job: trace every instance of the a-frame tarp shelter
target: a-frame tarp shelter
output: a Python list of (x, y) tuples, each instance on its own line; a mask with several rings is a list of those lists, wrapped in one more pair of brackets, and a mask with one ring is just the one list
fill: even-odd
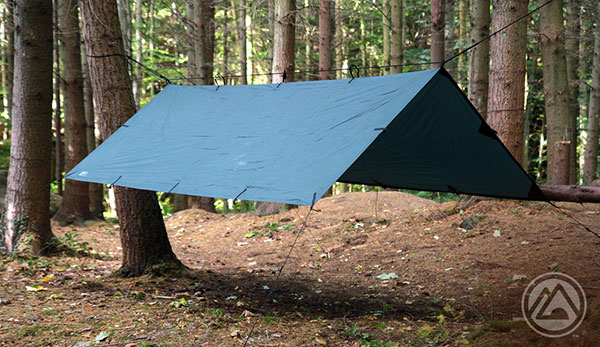
[(336, 181), (389, 187), (450, 192), (520, 199), (544, 199), (538, 187), (513, 158), (445, 70), (441, 68), (415, 72), (366, 78), (262, 85), (218, 86), (187, 86), (169, 85), (99, 147), (66, 175), (70, 179), (109, 184), (141, 189), (204, 196), (310, 205)]

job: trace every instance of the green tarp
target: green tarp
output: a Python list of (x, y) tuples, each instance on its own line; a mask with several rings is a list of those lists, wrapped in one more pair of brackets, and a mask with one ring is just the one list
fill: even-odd
[(335, 181), (400, 188), (449, 192), (519, 199), (545, 199), (537, 186), (512, 157), (445, 70), (441, 68), (393, 75), (340, 80), (301, 82), (265, 85), (217, 86), (187, 86), (169, 85), (99, 147), (65, 176), (70, 179), (182, 194), (309, 205), (320, 198)]

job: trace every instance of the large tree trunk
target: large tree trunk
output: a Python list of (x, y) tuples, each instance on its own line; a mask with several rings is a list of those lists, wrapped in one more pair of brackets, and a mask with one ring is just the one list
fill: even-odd
[[(597, 171), (598, 161), (597, 163), (600, 120), (600, 26), (597, 25), (595, 32), (594, 51), (592, 73), (592, 80), (588, 113), (587, 138), (584, 157), (585, 161), (584, 168), (584, 183), (589, 183), (597, 177)], [(600, 18), (600, 3), (598, 3), (598, 18)]]
[[(89, 65), (94, 97), (102, 138), (106, 139), (134, 114), (136, 109), (126, 62), (117, 13), (116, 0), (81, 0), (81, 7), (84, 39), (87, 43), (86, 48), (87, 55), (100, 58), (90, 58)], [(178, 267), (182, 266), (172, 251), (166, 231), (160, 208), (154, 192), (119, 187), (115, 187), (115, 193), (123, 254), (121, 275), (140, 275), (151, 265), (162, 263)]]
[(287, 72), (287, 77), (286, 81), (294, 81), (294, 56), (295, 34), (295, 17), (296, 9), (295, 0), (275, 0), (275, 19), (273, 45), (274, 49), (273, 58), (273, 66), (272, 71), (275, 75), (273, 77), (273, 83), (279, 83), (283, 82), (283, 72)]
[(572, 131), (571, 143), (570, 166), (570, 175), (569, 179), (571, 185), (577, 183), (577, 169), (578, 165), (577, 160), (578, 122), (579, 108), (579, 64), (580, 28), (580, 21), (581, 5), (579, 0), (567, 0), (566, 15), (565, 45), (569, 98), (569, 119)]
[(52, 26), (52, 2), (45, 0), (17, 0), (15, 8), (15, 51), (19, 53), (15, 60), (14, 71), (14, 86), (12, 124), (12, 139), (10, 163), (7, 185), (5, 219), (5, 242), (9, 252), (13, 250), (22, 231), (30, 233), (33, 238), (31, 243), (33, 254), (47, 255), (53, 248), (52, 243), (53, 235), (50, 224), (49, 206), (50, 194), (52, 93), (52, 51), (53, 47)]
[[(522, 160), (522, 153), (524, 122), (524, 91), (526, 68), (526, 43), (527, 25), (526, 21), (521, 21), (491, 38), (492, 53), (491, 57), (489, 87), (489, 95), (487, 111), (487, 120), (490, 126), (497, 132), (499, 137), (520, 164)], [(526, 13), (529, 0), (493, 0), (493, 8), (492, 31), (498, 30)]]
[(402, 73), (402, 66), (400, 66), (403, 62), (403, 52), (402, 31), (404, 11), (403, 12), (402, 0), (391, 0), (391, 50), (390, 65), (394, 65), (390, 69), (390, 73)]
[(320, 79), (325, 80), (330, 79), (330, 73), (332, 57), (331, 43), (332, 37), (331, 14), (331, 0), (321, 0), (319, 14), (319, 61)]
[(431, 62), (438, 63), (434, 66), (441, 66), (444, 60), (444, 42), (445, 20), (445, 0), (431, 0)]
[[(89, 70), (88, 59), (85, 55), (85, 46), (84, 49), (84, 54), (82, 58), (83, 87), (84, 99), (84, 105), (87, 128), (86, 129), (87, 145), (88, 153), (91, 153), (100, 143), (99, 137), (96, 137), (96, 122), (94, 110), (92, 90)], [(101, 184), (89, 183), (90, 210), (92, 217), (100, 220), (104, 220), (104, 186)]]
[[(489, 40), (485, 40), (472, 49), (470, 62), (468, 96), (470, 100), (485, 120), (487, 117), (488, 92), (489, 72), (489, 51), (490, 47)], [(472, 0), (471, 23), (471, 43), (479, 42), (489, 35), (490, 25), (490, 0)]]
[[(571, 141), (573, 129), (570, 123), (569, 108), (569, 98), (564, 40), (563, 9), (562, 0), (556, 0), (540, 10), (540, 26), (541, 38), (545, 103), (545, 112), (547, 119), (547, 168), (554, 168), (557, 163), (556, 142), (561, 141)], [(554, 170), (549, 169), (547, 183), (552, 184), (558, 183), (554, 177)], [(564, 163), (568, 168), (570, 160)]]
[[(64, 97), (65, 131), (66, 144), (65, 169), (69, 171), (88, 155), (87, 142), (87, 128), (84, 105), (82, 69), (79, 22), (79, 13), (76, 1), (62, 1), (59, 7), (59, 21), (61, 48), (62, 73)], [(89, 187), (87, 182), (66, 180), (61, 206), (53, 219), (65, 224), (82, 221), (91, 218), (89, 206)]]

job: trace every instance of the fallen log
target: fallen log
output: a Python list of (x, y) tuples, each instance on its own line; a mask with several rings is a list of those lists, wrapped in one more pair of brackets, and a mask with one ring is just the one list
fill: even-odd
[(582, 203), (585, 202), (600, 203), (600, 187), (592, 186), (562, 185), (539, 185), (541, 190), (550, 201), (562, 201)]

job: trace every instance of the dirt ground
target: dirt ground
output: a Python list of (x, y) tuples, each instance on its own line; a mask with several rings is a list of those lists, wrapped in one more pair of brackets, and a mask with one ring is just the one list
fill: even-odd
[[(307, 219), (306, 229), (299, 235), (308, 207), (301, 207), (275, 216), (259, 217), (248, 214), (219, 215), (196, 210), (181, 211), (166, 220), (172, 247), (190, 270), (175, 274), (163, 274), (159, 268), (140, 278), (121, 279), (110, 275), (120, 266), (119, 226), (103, 222), (91, 222), (82, 227), (53, 227), (63, 243), (80, 253), (41, 259), (23, 255), (0, 261), (0, 346), (241, 346), (254, 325), (254, 331), (246, 346), (544, 346), (600, 346), (600, 240), (549, 204), (503, 200), (482, 200), (471, 204), (461, 201), (440, 204), (408, 194), (394, 192), (347, 193), (319, 201)], [(540, 274), (556, 270), (572, 276), (583, 286), (589, 307), (582, 325), (572, 334), (558, 339), (545, 338), (531, 330), (521, 316), (521, 297), (528, 283)], [(594, 230), (600, 230), (600, 208), (595, 205), (564, 204), (558, 206)], [(274, 281), (297, 236), (298, 240), (278, 281)]]

